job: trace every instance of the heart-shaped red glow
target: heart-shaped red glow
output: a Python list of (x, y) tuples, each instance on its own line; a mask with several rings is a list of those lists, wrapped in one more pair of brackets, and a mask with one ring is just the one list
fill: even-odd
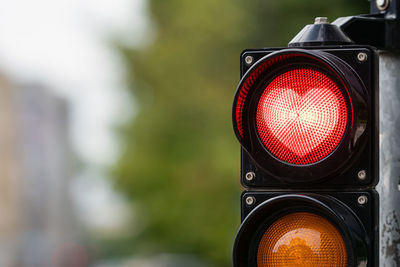
[(326, 157), (338, 146), (345, 132), (347, 121), (347, 108), (343, 94), (335, 82), (325, 74), (312, 69), (293, 69), (279, 75), (268, 84), (261, 96), (258, 104), (256, 118), (257, 129), (260, 137), (267, 150), (280, 160), (297, 165), (312, 164)]

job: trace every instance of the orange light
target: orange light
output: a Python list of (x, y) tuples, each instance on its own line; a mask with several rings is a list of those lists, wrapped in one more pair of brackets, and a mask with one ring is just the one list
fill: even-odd
[(265, 232), (259, 244), (257, 255), (257, 267), (315, 267), (342, 267), (347, 266), (347, 257), (346, 246), (342, 236), (334, 225), (326, 219), (318, 215), (307, 212), (296, 212), (282, 217), (273, 223)]

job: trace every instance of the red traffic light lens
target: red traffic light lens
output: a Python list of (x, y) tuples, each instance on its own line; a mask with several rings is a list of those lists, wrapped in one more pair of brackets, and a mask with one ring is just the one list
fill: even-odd
[(305, 165), (315, 163), (327, 157), (338, 146), (344, 135), (347, 126), (348, 116), (346, 101), (338, 84), (326, 74), (312, 68), (296, 68), (284, 72), (278, 75), (267, 84), (259, 100), (256, 113), (256, 125), (259, 136), (266, 149), (275, 157), (287, 163), (298, 165)]
[(274, 222), (264, 233), (258, 247), (257, 258), (257, 266), (262, 267), (266, 266), (283, 267), (300, 266), (307, 267), (334, 266), (336, 267), (347, 266), (347, 249), (343, 237), (334, 225), (326, 219), (318, 215), (307, 212), (297, 212), (286, 215)]

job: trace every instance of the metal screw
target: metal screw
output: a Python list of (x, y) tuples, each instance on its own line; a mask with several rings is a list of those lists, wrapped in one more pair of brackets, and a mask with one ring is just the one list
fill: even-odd
[(252, 196), (248, 196), (250, 197), (247, 197), (245, 201), (248, 206), (252, 206), (255, 202), (255, 198)]
[(363, 195), (362, 195), (358, 197), (358, 200), (357, 200), (360, 205), (363, 205), (367, 203), (368, 201), (368, 200), (367, 196)]
[(316, 17), (314, 23), (315, 24), (329, 24), (329, 22), (327, 17)]
[(378, 9), (382, 11), (386, 10), (389, 5), (390, 1), (391, 0), (376, 0), (376, 5)]
[(367, 61), (368, 57), (369, 56), (365, 53), (363, 52), (359, 52), (361, 53), (358, 53), (357, 58), (360, 62), (364, 62)]
[(249, 55), (245, 57), (245, 62), (248, 66), (252, 65), (254, 61), (254, 57), (253, 57)]
[(245, 176), (246, 180), (248, 181), (252, 181), (255, 177), (256, 176), (254, 172), (247, 172)]
[(358, 178), (361, 180), (365, 180), (366, 178), (366, 171), (364, 170), (362, 170), (358, 172)]

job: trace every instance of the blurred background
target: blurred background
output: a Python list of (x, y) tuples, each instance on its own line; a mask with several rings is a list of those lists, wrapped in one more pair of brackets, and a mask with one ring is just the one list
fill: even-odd
[(239, 80), (239, 55), (244, 48), (285, 46), (304, 25), (312, 23), (315, 16), (327, 16), (332, 21), (337, 17), (370, 12), (367, 0), (255, 0), (251, 1), (221, 0), (184, 1), (178, 0), (14, 0), (0, 2), (0, 267), (81, 267), (85, 266), (108, 267), (177, 267), (181, 266), (230, 267), (233, 241), (240, 223), (239, 144), (235, 139), (231, 124), (231, 107), (236, 86)]

